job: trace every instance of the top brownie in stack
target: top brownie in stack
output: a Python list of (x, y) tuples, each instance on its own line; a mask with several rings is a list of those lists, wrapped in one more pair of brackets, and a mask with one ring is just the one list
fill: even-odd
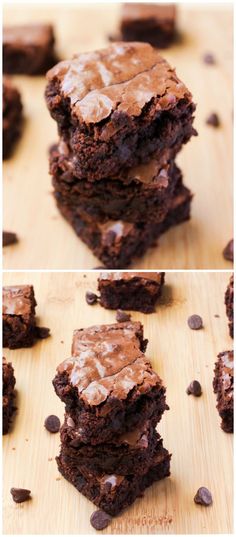
[(108, 325), (94, 326), (86, 329), (76, 330), (74, 334), (72, 348), (72, 357), (65, 361), (58, 367), (56, 376), (53, 382), (56, 393), (66, 405), (66, 409), (73, 421), (81, 442), (94, 445), (106, 442), (117, 436), (140, 426), (148, 420), (155, 426), (167, 407), (165, 399), (165, 389), (161, 380), (153, 370), (150, 363), (143, 353), (146, 347), (147, 341), (143, 340), (143, 329), (140, 323), (127, 322)]
[(69, 148), (73, 153), (73, 173), (76, 177), (92, 181), (108, 177), (123, 170), (146, 162), (155, 154), (156, 159), (161, 159), (168, 148), (172, 153), (172, 158), (195, 132), (192, 126), (194, 107), (191, 94), (183, 83), (179, 80), (174, 71), (152, 46), (146, 43), (128, 43), (118, 42), (105, 49), (94, 52), (75, 55), (73, 59), (60, 62), (47, 73), (46, 99), (48, 108), (52, 116), (57, 122), (60, 136), (68, 143)]

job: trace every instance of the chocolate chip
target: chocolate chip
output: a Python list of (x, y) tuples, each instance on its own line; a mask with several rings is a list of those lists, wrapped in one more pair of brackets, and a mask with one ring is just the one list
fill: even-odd
[(216, 64), (216, 60), (213, 54), (211, 53), (206, 53), (203, 55), (203, 59), (204, 63), (209, 64), (207, 65), (212, 65)]
[(226, 246), (223, 251), (223, 257), (227, 260), (233, 262), (234, 260), (234, 241), (235, 240), (231, 239)]
[(186, 391), (186, 392), (189, 396), (191, 394), (197, 397), (199, 397), (202, 393), (201, 385), (198, 380), (193, 380), (189, 385)]
[(87, 291), (85, 296), (87, 304), (92, 305), (96, 304), (98, 299), (98, 296), (94, 293), (90, 291)]
[(220, 126), (220, 122), (218, 114), (214, 113), (211, 113), (206, 120), (206, 122), (207, 124), (216, 128)]
[(50, 329), (45, 327), (36, 327), (36, 337), (40, 339), (44, 339), (50, 336)]
[(130, 321), (131, 317), (131, 315), (121, 310), (117, 310), (116, 317), (116, 321), (119, 322), (125, 322)]
[(17, 488), (12, 488), (11, 487), (10, 492), (13, 498), (14, 502), (18, 503), (22, 503), (32, 498), (30, 498), (31, 491), (27, 489)]
[(3, 247), (8, 246), (14, 244), (16, 244), (18, 242), (18, 238), (16, 234), (17, 233), (11, 232), (3, 231), (2, 236), (3, 243)]
[(59, 431), (60, 427), (60, 421), (58, 417), (54, 415), (49, 415), (45, 420), (44, 425), (47, 430), (51, 433), (56, 433)]
[(104, 245), (108, 247), (111, 247), (114, 243), (116, 238), (116, 234), (113, 230), (109, 230), (104, 237)]
[(90, 522), (93, 528), (94, 528), (97, 530), (102, 530), (106, 528), (109, 524), (111, 520), (112, 519), (110, 515), (101, 510), (96, 510), (98, 511), (93, 512), (90, 518)]
[(212, 496), (210, 491), (205, 487), (200, 487), (197, 492), (194, 498), (195, 503), (202, 505), (207, 506), (211, 505), (213, 500), (212, 501)]
[(193, 330), (198, 330), (202, 328), (203, 326), (202, 318), (199, 315), (195, 314), (194, 314), (189, 317), (187, 323), (188, 321), (188, 326)]

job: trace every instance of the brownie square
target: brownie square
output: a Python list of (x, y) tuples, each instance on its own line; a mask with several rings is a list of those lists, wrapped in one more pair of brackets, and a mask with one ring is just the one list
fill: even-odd
[(232, 275), (229, 282), (225, 295), (226, 314), (228, 318), (229, 324), (228, 322), (229, 329), (229, 333), (232, 339), (233, 337), (234, 339), (234, 275)]
[(233, 351), (226, 351), (218, 354), (218, 359), (215, 365), (213, 385), (214, 391), (217, 397), (217, 408), (222, 421), (221, 425), (222, 429), (226, 432), (233, 433), (233, 423), (234, 401), (234, 355)]
[(6, 358), (3, 357), (2, 366), (2, 388), (3, 392), (2, 403), (2, 410), (3, 430), (3, 434), (7, 434), (9, 430), (13, 413), (15, 409), (14, 404), (14, 390), (16, 379), (15, 381), (14, 370), (12, 364), (7, 362)]
[(77, 462), (73, 459), (69, 460), (64, 458), (62, 453), (56, 458), (60, 473), (80, 492), (96, 505), (112, 516), (116, 515), (134, 502), (136, 498), (142, 495), (145, 489), (157, 481), (170, 475), (170, 455), (167, 450), (162, 447), (162, 444), (158, 444), (156, 449), (149, 460), (149, 466), (145, 474), (138, 473), (129, 475), (108, 474), (93, 472), (91, 469), (84, 466), (78, 466)]
[(20, 93), (16, 87), (12, 85), (10, 81), (4, 76), (3, 83), (3, 159), (9, 158), (12, 154), (12, 152), (16, 142), (20, 136), (22, 128), (22, 124), (23, 114), (22, 115), (23, 108)]
[(37, 304), (35, 299), (33, 286), (29, 285), (25, 285), (21, 286), (9, 286), (3, 287), (3, 295), (2, 299), (3, 307), (3, 347), (8, 347), (12, 349), (23, 347), (29, 347), (33, 345), (35, 337), (35, 307)]
[(3, 27), (3, 72), (9, 74), (21, 74), (34, 75), (43, 74), (58, 61), (54, 51), (54, 44), (55, 40), (52, 26), (47, 24), (23, 24), (25, 25), (7, 26)]
[(165, 388), (161, 380), (153, 370), (149, 361), (144, 354), (147, 342), (143, 338), (143, 329), (141, 323), (128, 322), (109, 325), (94, 326), (86, 329), (81, 329), (74, 332), (71, 357), (58, 366), (56, 375), (53, 382), (56, 393), (66, 405), (66, 409), (73, 421), (82, 443), (94, 445), (107, 442), (114, 437), (137, 428), (149, 419), (155, 426), (167, 407), (165, 399)]
[(150, 313), (154, 312), (156, 303), (161, 294), (162, 287), (164, 283), (164, 272), (102, 272), (98, 279), (98, 290), (100, 293), (100, 305), (108, 309), (115, 309), (140, 311), (144, 313)]
[(176, 34), (176, 6), (173, 4), (126, 3), (122, 5), (120, 32), (123, 41), (136, 41), (147, 42), (155, 47), (162, 48), (166, 48), (174, 41)]
[(76, 206), (101, 222), (105, 216), (113, 220), (124, 219), (129, 222), (146, 222), (147, 216), (149, 221), (160, 223), (166, 215), (170, 206), (176, 184), (180, 181), (182, 175), (180, 170), (173, 161), (164, 163), (161, 167), (159, 162), (154, 159), (147, 164), (138, 166), (127, 171), (127, 176), (122, 178), (112, 177), (92, 183), (88, 181), (76, 178), (73, 174), (73, 157), (65, 143), (62, 142), (50, 149), (50, 172), (53, 177), (53, 186), (56, 192), (65, 202)]
[(82, 211), (76, 206), (66, 203), (62, 197), (58, 192), (54, 192), (58, 208), (62, 215), (70, 224), (76, 233), (91, 250), (94, 254), (104, 265), (107, 269), (125, 269), (138, 258), (143, 256), (147, 250), (155, 245), (158, 238), (171, 227), (188, 220), (190, 216), (190, 210), (192, 195), (190, 191), (180, 183), (175, 190), (174, 196), (171, 202), (171, 206), (166, 216), (162, 222), (158, 224), (150, 223), (147, 219), (146, 223), (132, 223), (121, 220), (114, 221), (109, 220), (102, 223), (91, 217), (88, 212)]
[(166, 61), (148, 43), (113, 43), (110, 47), (95, 52), (78, 54), (71, 60), (62, 61), (52, 68), (47, 74), (46, 102), (51, 115), (57, 122), (60, 135), (68, 144), (73, 153), (73, 174), (80, 179), (95, 181), (119, 173), (121, 169), (130, 168), (148, 162), (154, 153), (157, 159), (162, 159), (167, 149), (172, 151), (173, 157), (195, 132), (192, 125), (195, 106), (189, 91)]

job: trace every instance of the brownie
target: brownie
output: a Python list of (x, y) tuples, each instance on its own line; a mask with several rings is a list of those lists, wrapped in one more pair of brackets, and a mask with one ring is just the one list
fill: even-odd
[(3, 29), (3, 72), (10, 74), (19, 74), (34, 75), (43, 74), (58, 61), (54, 49), (54, 44), (55, 40), (52, 26), (48, 24), (41, 24), (28, 24), (12, 26), (5, 26)]
[(164, 220), (158, 224), (149, 223), (149, 222), (137, 224), (127, 222), (122, 220), (114, 221), (109, 220), (102, 223), (91, 217), (88, 213), (78, 210), (78, 207), (66, 204), (58, 192), (54, 192), (58, 208), (63, 216), (70, 224), (76, 233), (91, 250), (94, 254), (103, 264), (106, 268), (115, 269), (124, 269), (130, 265), (137, 257), (142, 257), (149, 248), (155, 245), (157, 238), (171, 227), (188, 220), (190, 216), (190, 208), (192, 196), (191, 192), (181, 184), (176, 188), (174, 197), (171, 202), (171, 206)]
[(173, 4), (126, 3), (122, 4), (121, 21), (120, 27), (121, 37), (123, 41), (136, 41), (147, 42), (156, 47), (161, 48), (165, 48), (172, 44), (176, 35), (176, 6)]
[(155, 482), (170, 475), (170, 455), (167, 450), (162, 447), (162, 444), (158, 444), (156, 449), (149, 460), (150, 464), (145, 474), (138, 473), (129, 475), (107, 474), (94, 472), (85, 466), (78, 466), (77, 461), (65, 459), (62, 453), (56, 459), (60, 473), (84, 495), (96, 505), (112, 516), (116, 515), (134, 502), (136, 498), (142, 495), (145, 489)]
[(190, 92), (177, 76), (174, 69), (147, 43), (130, 43), (118, 42), (105, 49), (93, 52), (78, 54), (71, 59), (60, 62), (47, 73), (46, 101), (50, 114), (57, 123), (60, 136), (67, 142), (73, 154), (73, 174), (80, 179), (95, 181), (119, 173), (121, 169), (130, 168), (148, 162), (154, 153), (157, 160), (162, 159), (167, 150), (172, 150), (173, 159), (181, 145), (187, 142), (196, 132), (193, 128), (193, 113), (195, 109)]
[(130, 432), (127, 432), (118, 437), (112, 438), (109, 442), (95, 445), (83, 444), (70, 416), (66, 413), (64, 422), (60, 433), (62, 445), (61, 450), (65, 463), (72, 461), (79, 466), (84, 466), (96, 473), (102, 472), (108, 474), (115, 473), (121, 475), (127, 475), (136, 473), (145, 474), (150, 464), (149, 460), (158, 446), (162, 445), (162, 440), (150, 422), (146, 422), (140, 427)]
[(100, 293), (100, 305), (108, 309), (115, 309), (140, 311), (144, 313), (150, 313), (154, 312), (156, 303), (161, 294), (165, 273), (163, 272), (102, 272), (98, 279), (98, 290)]
[(217, 397), (217, 408), (222, 421), (221, 425), (222, 429), (226, 432), (233, 432), (233, 423), (234, 401), (234, 355), (233, 351), (226, 351), (218, 354), (218, 359), (215, 365), (213, 385), (214, 391)]
[(6, 358), (3, 357), (2, 366), (2, 387), (3, 391), (2, 404), (2, 410), (3, 430), (3, 434), (8, 433), (15, 408), (14, 405), (14, 390), (16, 379), (15, 381), (14, 370), (12, 364), (7, 362)]
[(234, 275), (230, 276), (230, 280), (226, 290), (225, 296), (225, 300), (226, 312), (228, 318), (229, 324), (228, 322), (229, 328), (229, 333), (232, 339), (233, 337), (234, 339)]
[(73, 157), (65, 143), (61, 143), (52, 147), (50, 153), (50, 172), (53, 177), (53, 186), (58, 195), (69, 204), (75, 205), (96, 219), (101, 221), (106, 216), (113, 220), (124, 219), (129, 222), (145, 222), (148, 214), (148, 220), (158, 223), (164, 219), (170, 206), (176, 184), (181, 180), (182, 175), (180, 170), (173, 161), (163, 163), (162, 167), (157, 160), (152, 160), (148, 164), (138, 166), (127, 171), (127, 176), (121, 179), (113, 177), (102, 179), (94, 183), (84, 180), (79, 180), (73, 174)]
[(4, 77), (3, 82), (3, 99), (2, 103), (3, 109), (3, 159), (6, 159), (10, 157), (15, 146), (16, 142), (19, 138), (21, 133), (23, 120), (23, 108), (20, 93), (16, 87), (11, 84), (10, 80)]
[(148, 420), (155, 426), (167, 407), (165, 399), (165, 388), (161, 380), (153, 370), (151, 364), (144, 354), (147, 342), (143, 338), (143, 331), (141, 323), (125, 322), (108, 325), (95, 326), (85, 329), (81, 329), (74, 332), (72, 347), (72, 356), (59, 365), (53, 383), (56, 393), (66, 405), (66, 409), (73, 421), (81, 442), (95, 445), (110, 441), (114, 437), (139, 427)]

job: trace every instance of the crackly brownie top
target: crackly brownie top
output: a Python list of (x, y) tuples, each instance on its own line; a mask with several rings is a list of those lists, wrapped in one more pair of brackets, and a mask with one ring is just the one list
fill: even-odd
[(48, 81), (59, 82), (59, 94), (64, 98), (70, 98), (72, 116), (87, 124), (94, 124), (106, 119), (114, 112), (120, 112), (133, 117), (141, 114), (144, 106), (155, 98), (156, 102), (155, 109), (157, 111), (172, 108), (178, 100), (185, 97), (191, 100), (191, 95), (184, 84), (177, 77), (175, 71), (159, 54), (152, 46), (146, 43), (132, 42), (133, 43), (116, 42), (106, 48), (94, 52), (77, 54), (72, 59), (60, 62), (47, 72)]
[(27, 285), (20, 286), (7, 286), (3, 287), (2, 306), (3, 314), (12, 315), (29, 315), (33, 314), (35, 309), (36, 303), (34, 296), (34, 291), (33, 286)]
[(174, 20), (176, 13), (176, 8), (174, 4), (159, 4), (137, 3), (126, 3), (122, 5), (122, 19), (126, 21), (133, 21), (142, 19), (154, 19), (166, 21), (167, 20)]
[(47, 24), (26, 24), (22, 25), (11, 25), (3, 27), (3, 45), (25, 46), (36, 45), (43, 46), (49, 44), (53, 38), (53, 30), (51, 25)]
[(66, 372), (68, 377), (68, 381), (71, 386), (78, 389), (79, 397), (92, 406), (98, 405), (110, 398), (125, 399), (130, 391), (136, 386), (140, 394), (150, 390), (152, 386), (161, 384), (160, 379), (153, 370), (150, 363), (140, 349), (140, 341), (136, 335), (141, 327), (141, 323), (129, 322), (125, 323), (117, 323), (110, 325), (106, 325), (94, 326), (87, 329), (77, 330), (74, 333), (72, 348), (72, 357), (60, 364), (58, 368), (58, 373)]
[(100, 273), (99, 280), (108, 281), (117, 281), (122, 280), (129, 281), (135, 278), (141, 278), (139, 279), (149, 280), (162, 284), (163, 282), (164, 273), (162, 272), (125, 272), (117, 271), (115, 272), (104, 272)]

